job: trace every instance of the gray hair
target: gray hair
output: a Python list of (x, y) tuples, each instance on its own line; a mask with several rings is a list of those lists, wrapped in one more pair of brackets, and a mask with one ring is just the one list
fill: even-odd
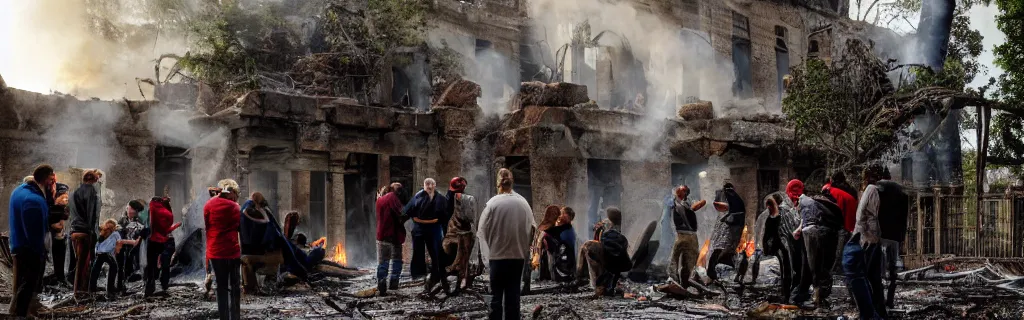
[(432, 184), (436, 185), (437, 184), (435, 180), (432, 178), (426, 178), (423, 183), (426, 184)]

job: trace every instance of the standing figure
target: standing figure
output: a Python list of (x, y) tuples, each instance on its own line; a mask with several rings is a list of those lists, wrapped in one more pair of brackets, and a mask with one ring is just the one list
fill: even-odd
[(900, 247), (906, 236), (908, 220), (909, 198), (903, 190), (901, 185), (891, 180), (888, 170), (883, 170), (882, 179), (876, 183), (880, 203), (878, 216), (881, 238), (880, 242), (883, 253), (884, 268), (883, 272), (887, 274), (888, 288), (885, 298), (886, 306), (894, 309), (894, 303), (898, 268), (900, 253)]
[(845, 245), (854, 229), (856, 220), (857, 200), (857, 193), (847, 181), (845, 175), (842, 171), (835, 171), (823, 189), (828, 188), (827, 194), (836, 199), (837, 203), (842, 211), (843, 219), (843, 227), (839, 229), (839, 236), (835, 256), (836, 260), (832, 272), (837, 275), (842, 274), (842, 252)]
[(692, 204), (689, 198), (690, 190), (687, 185), (675, 187), (673, 203), (671, 207), (672, 220), (676, 234), (671, 253), (668, 273), (670, 279), (676, 283), (684, 290), (690, 287), (690, 276), (697, 262), (699, 254), (699, 245), (696, 232), (698, 227), (697, 223), (696, 212), (706, 205), (706, 200), (701, 200)]
[(66, 222), (69, 218), (68, 204), (69, 200), (69, 187), (65, 184), (57, 182), (54, 175), (54, 182), (48, 187), (46, 191), (49, 208), (49, 215), (48, 219), (53, 267), (53, 280), (60, 284), (68, 284), (67, 277), (65, 271), (65, 262), (67, 255), (68, 238), (65, 229)]
[(379, 294), (384, 295), (389, 290), (397, 290), (399, 286), (399, 281), (403, 266), (402, 255), (402, 250), (406, 235), (402, 211), (402, 203), (398, 196), (399, 191), (403, 186), (399, 183), (395, 182), (383, 189), (376, 203), (376, 232), (378, 267), (376, 276)]
[(167, 197), (153, 197), (150, 202), (149, 210), (150, 218), (150, 234), (147, 241), (146, 258), (147, 264), (144, 271), (144, 279), (145, 283), (144, 292), (145, 297), (153, 296), (155, 292), (155, 285), (158, 278), (165, 289), (161, 294), (166, 294), (166, 289), (168, 285), (165, 279), (169, 279), (170, 263), (165, 263), (161, 264), (159, 260), (166, 250), (170, 240), (169, 235), (175, 229), (181, 226), (181, 223), (173, 223), (174, 219), (170, 204), (170, 199)]
[[(794, 232), (798, 229), (801, 223), (801, 218), (798, 206), (799, 198), (804, 194), (804, 184), (799, 180), (794, 179), (788, 183), (785, 192), (777, 192), (767, 196), (765, 200), (766, 210), (759, 215), (758, 220), (759, 231), (758, 242), (764, 254), (777, 257), (779, 261), (779, 270), (780, 278), (779, 295), (781, 303), (790, 303), (794, 300), (803, 301), (809, 299), (806, 293), (801, 294), (797, 289), (802, 275), (802, 267), (804, 259), (804, 243), (793, 237)], [(759, 259), (753, 262), (755, 266), (754, 271), (759, 263)]]
[(48, 205), (45, 195), (44, 187), (52, 183), (54, 176), (53, 168), (48, 165), (40, 165), (33, 170), (33, 175), (13, 191), (10, 198), (8, 213), (10, 236), (10, 248), (13, 260), (12, 298), (9, 305), (8, 315), (23, 318), (35, 314), (31, 305), (38, 304), (36, 292), (41, 288), (46, 256), (45, 239), (48, 228)]
[(139, 245), (140, 241), (148, 236), (148, 229), (139, 217), (139, 213), (146, 210), (141, 200), (132, 200), (126, 206), (124, 214), (119, 223), (121, 227), (120, 236), (124, 239), (137, 241), (136, 243), (123, 245), (117, 254), (117, 260), (119, 267), (118, 278), (117, 282), (118, 290), (125, 291), (126, 287), (125, 283), (139, 270)]
[(205, 205), (203, 211), (204, 223), (206, 231), (206, 256), (213, 268), (217, 285), (217, 298), (219, 314), (221, 319), (240, 319), (240, 266), (241, 249), (239, 239), (239, 233), (241, 218), (241, 211), (238, 202), (238, 184), (234, 180), (225, 179), (218, 182), (218, 186), (222, 189), (222, 193), (217, 197), (210, 199)]
[(81, 185), (73, 194), (69, 202), (70, 208), (70, 217), (71, 237), (75, 250), (76, 260), (74, 288), (75, 298), (83, 298), (89, 291), (90, 264), (92, 260), (99, 223), (99, 217), (101, 206), (100, 189), (97, 185), (103, 174), (100, 170), (91, 169), (84, 172)]
[(736, 191), (731, 183), (726, 183), (716, 196), (714, 204), (715, 209), (724, 214), (717, 223), (711, 239), (711, 252), (706, 269), (707, 275), (712, 281), (716, 281), (718, 277), (716, 267), (719, 263), (736, 267), (736, 282), (739, 282), (746, 270), (748, 264), (746, 255), (740, 255), (741, 260), (738, 266), (735, 265), (736, 249), (740, 244), (745, 222), (745, 203)]
[[(448, 207), (451, 212), (446, 234), (443, 241), (444, 254), (451, 259), (451, 264), (446, 267), (446, 274), (457, 273), (454, 294), (462, 288), (469, 288), (472, 282), (469, 272), (469, 263), (472, 250), (475, 244), (474, 225), (476, 221), (478, 212), (475, 197), (465, 193), (467, 182), (463, 177), (455, 177), (450, 182), (448, 197), (449, 203)], [(464, 280), (465, 286), (461, 285)]]
[(882, 257), (880, 248), (881, 236), (879, 221), (879, 214), (881, 202), (877, 183), (881, 177), (883, 169), (880, 164), (873, 164), (864, 169), (862, 180), (865, 185), (858, 207), (855, 228), (850, 240), (846, 244), (843, 254), (843, 266), (849, 288), (860, 315), (861, 319), (887, 318), (884, 295), (881, 278)]
[(431, 178), (426, 178), (423, 184), (423, 189), (417, 193), (410, 202), (410, 207), (406, 210), (406, 214), (411, 217), (414, 223), (412, 232), (413, 238), (413, 258), (410, 268), (415, 278), (418, 267), (426, 266), (423, 251), (424, 246), (430, 257), (430, 275), (424, 289), (424, 293), (430, 293), (434, 286), (441, 282), (443, 290), (446, 294), (450, 292), (449, 284), (443, 273), (443, 253), (442, 244), (444, 223), (448, 221), (447, 212), (447, 200), (445, 196), (437, 193), (435, 180)]
[(536, 225), (530, 205), (523, 197), (513, 191), (513, 176), (510, 170), (503, 168), (498, 171), (497, 180), (498, 193), (488, 201), (480, 217), (478, 235), (489, 250), (489, 263), (491, 296), (489, 319), (493, 320), (508, 319), (506, 320), (521, 319), (520, 308), (520, 276), (530, 252), (531, 243), (530, 232)]
[[(838, 230), (843, 228), (843, 219), (840, 207), (836, 203), (835, 199), (830, 197), (827, 188), (823, 191), (824, 195), (810, 197), (806, 195), (801, 196), (799, 202), (799, 209), (801, 216), (801, 227), (794, 231), (794, 238), (803, 240), (807, 258), (803, 262), (802, 273), (800, 281), (799, 292), (804, 293), (813, 286), (813, 307), (822, 308), (828, 306), (828, 297), (831, 293), (832, 281), (831, 271), (835, 259), (834, 255), (838, 236)], [(796, 301), (801, 304), (806, 301)]]

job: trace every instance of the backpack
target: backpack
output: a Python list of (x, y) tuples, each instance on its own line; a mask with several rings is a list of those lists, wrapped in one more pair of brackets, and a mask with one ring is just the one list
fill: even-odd
[(628, 239), (619, 232), (615, 230), (606, 230), (601, 236), (600, 241), (603, 251), (605, 267), (609, 272), (618, 273), (629, 271), (632, 267), (632, 263), (628, 251)]

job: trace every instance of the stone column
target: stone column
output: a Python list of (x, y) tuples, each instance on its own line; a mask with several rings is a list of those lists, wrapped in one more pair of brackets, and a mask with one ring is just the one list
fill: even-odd
[(344, 242), (346, 233), (346, 216), (344, 175), (339, 167), (337, 170), (333, 170), (329, 176), (328, 187), (329, 192), (327, 198), (329, 202), (328, 210), (325, 216), (326, 224), (325, 233), (328, 239), (328, 249), (333, 248), (335, 244)]
[[(311, 174), (310, 171), (291, 171), (291, 190), (290, 209), (299, 212), (300, 218), (303, 222), (302, 224), (317, 224), (324, 223), (324, 221), (309, 221), (310, 215), (310, 178)], [(281, 204), (282, 208), (278, 216), (282, 216), (287, 213)], [(311, 242), (316, 239), (310, 239)]]

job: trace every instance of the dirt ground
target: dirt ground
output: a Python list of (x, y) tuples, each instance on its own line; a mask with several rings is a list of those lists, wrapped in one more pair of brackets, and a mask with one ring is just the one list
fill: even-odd
[[(777, 269), (770, 260), (762, 265), (762, 275), (756, 284), (741, 286), (732, 282), (727, 270), (723, 270), (725, 282), (710, 286), (719, 296), (700, 299), (678, 299), (654, 291), (652, 286), (665, 279), (656, 272), (651, 283), (636, 283), (624, 280), (620, 288), (628, 295), (593, 299), (590, 288), (562, 289), (552, 282), (533, 281), (533, 294), (522, 297), (522, 311), (525, 319), (728, 319), (754, 318), (775, 319), (856, 317), (855, 311), (840, 278), (834, 282), (831, 308), (810, 311), (782, 309), (768, 303), (776, 300)], [(421, 283), (403, 277), (403, 288), (383, 297), (374, 296), (371, 270), (365, 269), (362, 275), (342, 278), (330, 277), (285, 288), (273, 295), (243, 296), (242, 317), (248, 319), (486, 319), (488, 298), (486, 274), (470, 290), (459, 296), (446, 299), (442, 293), (433, 299), (420, 299)], [(906, 319), (1024, 319), (1024, 295), (1020, 289), (1021, 278), (1003, 275), (998, 268), (968, 265), (956, 270), (943, 269), (904, 273), (903, 277), (915, 279), (900, 282), (893, 318)], [(41, 317), (51, 319), (211, 319), (218, 317), (215, 299), (205, 295), (197, 275), (173, 279), (167, 297), (142, 299), (142, 282), (129, 283), (131, 295), (112, 301), (97, 300), (77, 305), (70, 297), (69, 287), (45, 287), (42, 302), (46, 306)], [(0, 297), (0, 301), (9, 302), (10, 292), (7, 288)]]

